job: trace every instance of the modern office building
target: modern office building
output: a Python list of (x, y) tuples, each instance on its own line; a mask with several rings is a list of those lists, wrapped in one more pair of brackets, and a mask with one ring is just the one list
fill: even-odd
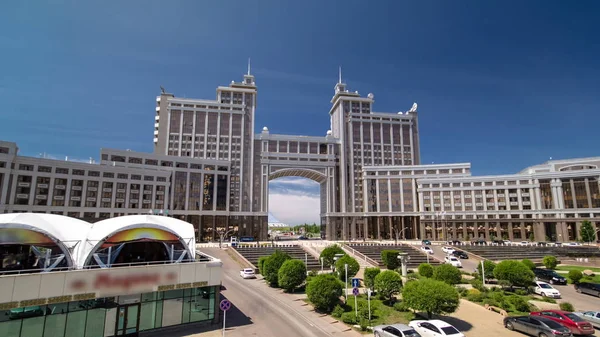
[(215, 323), (218, 318), (217, 304), (220, 290), (222, 269), (221, 261), (195, 251), (195, 238), (193, 226), (180, 220), (164, 216), (140, 215), (116, 217), (91, 224), (71, 217), (49, 214), (21, 213), (0, 214), (0, 337), (90, 337), (131, 336), (190, 323), (195, 324)]
[[(323, 237), (330, 239), (386, 239), (397, 235), (403, 238), (463, 238), (492, 237), (529, 238), (533, 232), (536, 240), (575, 240), (576, 227), (586, 218), (598, 223), (599, 216), (597, 185), (600, 175), (598, 158), (553, 161), (510, 176), (472, 177), (470, 164), (421, 165), (417, 104), (406, 112), (386, 113), (373, 111), (374, 95), (361, 96), (358, 92), (348, 90), (340, 75), (331, 100), (329, 131), (323, 136), (307, 136), (272, 134), (266, 125), (259, 134), (254, 134), (258, 89), (249, 68), (241, 82), (232, 81), (229, 86), (217, 86), (216, 99), (179, 98), (165, 90), (156, 98), (154, 140), (154, 154), (102, 149), (100, 164), (79, 163), (18, 156), (16, 144), (0, 142), (0, 212), (36, 212), (60, 214), (80, 218), (91, 222), (120, 215), (158, 213), (193, 223), (198, 241), (217, 240), (221, 232), (267, 240), (268, 226), (269, 180), (290, 176), (305, 177), (320, 184), (321, 196), (320, 212)], [(552, 208), (543, 203), (536, 193), (536, 185), (542, 196), (550, 195)]]

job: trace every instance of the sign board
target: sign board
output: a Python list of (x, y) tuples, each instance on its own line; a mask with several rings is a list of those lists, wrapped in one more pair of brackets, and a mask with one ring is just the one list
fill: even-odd
[(358, 278), (352, 278), (352, 287), (356, 288), (360, 287), (360, 279)]
[(354, 289), (353, 287), (353, 294), (354, 296), (358, 296), (359, 294), (359, 289), (355, 287)]
[(219, 306), (222, 311), (226, 311), (230, 309), (232, 303), (227, 300), (222, 300)]

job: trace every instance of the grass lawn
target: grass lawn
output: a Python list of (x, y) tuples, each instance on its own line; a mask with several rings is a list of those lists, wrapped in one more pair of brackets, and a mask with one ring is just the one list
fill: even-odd
[[(382, 325), (383, 324), (407, 323), (414, 319), (414, 314), (411, 312), (403, 312), (395, 310), (393, 306), (389, 306), (383, 303), (383, 301), (379, 300), (372, 296), (371, 301), (371, 321), (370, 326)], [(348, 300), (346, 312), (355, 313), (355, 301), (354, 296), (348, 296)], [(359, 295), (357, 298), (357, 302), (360, 310), (363, 306), (367, 307), (367, 295)]]
[[(566, 271), (577, 270), (581, 271), (589, 269), (595, 273), (596, 274), (592, 277), (587, 277), (585, 275), (581, 282), (585, 282), (600, 283), (600, 268), (589, 267), (573, 266), (558, 266), (555, 270)], [(574, 283), (570, 279), (567, 274), (561, 274), (567, 278), (569, 283)]]

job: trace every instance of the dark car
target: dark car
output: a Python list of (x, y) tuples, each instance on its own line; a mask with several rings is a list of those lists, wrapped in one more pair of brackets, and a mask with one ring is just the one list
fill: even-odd
[(555, 284), (566, 285), (568, 280), (564, 277), (558, 274), (555, 271), (551, 270), (535, 268), (533, 271), (537, 280), (547, 282), (554, 285)]
[(561, 324), (549, 319), (542, 317), (520, 316), (514, 316), (504, 318), (504, 325), (508, 330), (521, 332), (529, 335), (536, 336), (565, 337), (572, 336), (571, 331)]
[(575, 290), (579, 293), (583, 293), (588, 294), (594, 296), (600, 297), (600, 284), (590, 283), (577, 283), (579, 284), (575, 284)]
[(422, 240), (422, 244), (425, 245), (431, 245), (431, 241), (429, 240)]
[(460, 245), (461, 243), (461, 241), (457, 240), (451, 240), (446, 242), (448, 243), (446, 244), (453, 245)]
[(487, 242), (485, 240), (481, 239), (477, 239), (472, 241), (472, 244), (481, 245), (487, 245)]
[(458, 258), (463, 259), (469, 259), (468, 254), (467, 254), (463, 251), (459, 250), (455, 250), (450, 254)]

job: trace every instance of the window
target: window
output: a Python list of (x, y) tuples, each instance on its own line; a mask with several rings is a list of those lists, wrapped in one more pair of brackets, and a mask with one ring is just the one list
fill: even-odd
[(52, 173), (50, 172), (52, 172), (52, 168), (47, 166), (38, 166), (38, 172)]
[(88, 171), (88, 176), (98, 177), (100, 176), (100, 172), (96, 171)]
[(108, 178), (114, 178), (114, 173), (110, 172), (104, 172), (103, 175), (103, 177)]
[(452, 326), (445, 326), (447, 327), (442, 327), (441, 330), (447, 335), (459, 334), (460, 332)]

